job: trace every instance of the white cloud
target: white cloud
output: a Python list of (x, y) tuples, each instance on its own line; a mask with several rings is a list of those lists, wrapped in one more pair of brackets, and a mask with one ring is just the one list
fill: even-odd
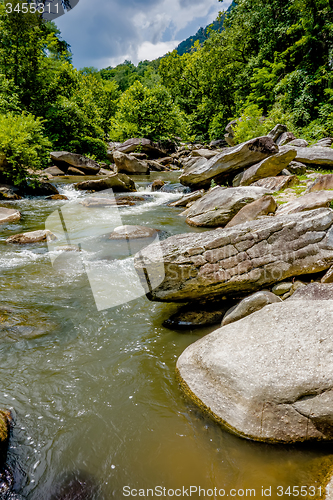
[(173, 50), (179, 45), (180, 41), (159, 42), (155, 44), (148, 41), (145, 41), (139, 46), (137, 56), (137, 61), (148, 60), (153, 60), (164, 55), (168, 52)]
[(151, 59), (161, 56), (178, 45), (178, 41), (193, 35), (200, 26), (205, 26), (215, 19), (219, 10), (228, 8), (232, 0), (227, 0), (222, 4), (215, 0), (125, 0), (81, 0), (72, 11), (55, 20), (62, 33), (63, 38), (71, 45), (73, 53), (73, 64), (79, 68), (85, 66), (105, 67), (109, 65), (113, 66), (128, 59), (135, 63), (143, 59)]

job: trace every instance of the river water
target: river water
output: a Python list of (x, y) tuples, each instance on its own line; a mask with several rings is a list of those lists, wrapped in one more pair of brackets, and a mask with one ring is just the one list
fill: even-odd
[[(92, 492), (81, 497), (60, 495), (53, 498), (121, 499), (129, 489), (152, 489), (159, 486), (166, 488), (164, 497), (172, 497), (172, 490), (185, 487), (184, 498), (190, 486), (206, 489), (225, 489), (225, 496), (244, 497), (243, 490), (255, 488), (256, 498), (263, 498), (261, 488), (271, 488), (271, 498), (291, 498), (276, 487), (318, 485), (318, 474), (327, 472), (332, 462), (331, 448), (326, 447), (292, 446), (284, 447), (251, 442), (230, 434), (201, 413), (181, 392), (175, 377), (175, 365), (178, 357), (187, 346), (215, 328), (180, 333), (162, 328), (162, 322), (180, 307), (175, 304), (151, 303), (143, 296), (111, 308), (98, 311), (87, 275), (83, 269), (65, 263), (52, 267), (47, 244), (17, 246), (5, 244), (6, 237), (20, 232), (45, 228), (46, 217), (69, 202), (47, 200), (36, 198), (0, 204), (4, 206), (18, 208), (22, 214), (21, 221), (0, 227), (0, 282), (1, 306), (3, 311), (0, 344), (0, 408), (12, 408), (15, 423), (8, 460), (15, 473), (15, 490), (29, 500), (49, 500), (59, 485), (74, 476), (89, 478)], [(178, 214), (181, 210), (165, 206), (180, 195), (172, 193), (149, 193), (147, 177), (135, 177), (139, 190), (150, 197), (136, 206), (120, 210), (123, 223), (146, 225), (162, 230), (164, 236), (193, 231)], [(76, 192), (68, 181), (57, 186), (73, 201), (88, 195)], [(163, 174), (163, 178), (176, 182), (177, 174)], [(206, 498), (222, 498), (217, 494), (206, 490)], [(203, 498), (203, 494), (193, 490), (191, 498)], [(131, 272), (124, 265), (118, 278), (121, 283), (122, 273)], [(111, 265), (101, 258), (99, 266)], [(144, 492), (144, 498), (152, 498), (151, 492)], [(162, 175), (152, 174), (151, 180)], [(307, 498), (314, 498), (308, 490)], [(6, 308), (11, 311), (6, 318)]]

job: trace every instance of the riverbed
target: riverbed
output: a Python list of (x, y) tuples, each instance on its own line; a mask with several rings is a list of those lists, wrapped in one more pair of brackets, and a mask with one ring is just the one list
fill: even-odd
[[(330, 447), (316, 446), (276, 446), (251, 442), (230, 434), (199, 411), (181, 392), (175, 376), (175, 361), (186, 347), (216, 327), (182, 333), (162, 328), (162, 321), (178, 310), (179, 305), (150, 302), (144, 295), (111, 308), (98, 309), (85, 269), (69, 265), (52, 266), (47, 244), (15, 246), (6, 244), (5, 239), (12, 234), (44, 228), (46, 219), (56, 210), (70, 202), (30, 198), (0, 205), (21, 210), (21, 221), (0, 226), (0, 282), (1, 306), (11, 310), (10, 317), (0, 328), (0, 408), (12, 408), (15, 423), (9, 454), (9, 463), (15, 474), (15, 490), (29, 500), (49, 500), (59, 483), (74, 475), (89, 477), (93, 492), (90, 498), (101, 500), (125, 498), (124, 491), (164, 487), (168, 490), (196, 487), (215, 491), (209, 498), (222, 498), (215, 492), (223, 489), (226, 495), (241, 498), (248, 488), (255, 490), (256, 497), (262, 498), (261, 490), (271, 487), (271, 498), (290, 498), (288, 494), (280, 495), (278, 487), (318, 485), (318, 473), (327, 471), (332, 460)], [(125, 207), (119, 211), (123, 224), (140, 224), (161, 230), (162, 237), (199, 230), (188, 226), (179, 214), (181, 210), (166, 205), (180, 196), (176, 193), (151, 193), (148, 183), (157, 178), (177, 182), (178, 173), (134, 177), (140, 195), (146, 195), (145, 201), (133, 207)], [(89, 195), (73, 188), (72, 179), (53, 182), (73, 203)], [(111, 264), (102, 258), (97, 263), (100, 269)], [(200, 498), (193, 488), (192, 498)], [(132, 272), (123, 265), (122, 273)]]

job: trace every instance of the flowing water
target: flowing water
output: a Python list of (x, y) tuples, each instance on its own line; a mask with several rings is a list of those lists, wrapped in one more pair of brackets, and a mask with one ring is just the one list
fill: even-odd
[[(286, 498), (277, 487), (318, 485), (318, 474), (327, 472), (332, 461), (331, 449), (319, 447), (282, 447), (251, 442), (232, 435), (201, 413), (181, 392), (175, 377), (175, 365), (178, 357), (187, 346), (215, 328), (180, 333), (162, 328), (162, 321), (178, 309), (178, 305), (149, 302), (144, 295), (111, 308), (98, 311), (88, 278), (82, 267), (72, 266), (64, 261), (62, 265), (52, 267), (47, 245), (41, 244), (25, 246), (5, 244), (5, 239), (10, 235), (29, 230), (42, 229), (48, 216), (68, 202), (39, 199), (27, 199), (0, 205), (18, 208), (22, 214), (21, 221), (0, 227), (0, 290), (4, 321), (1, 329), (0, 350), (0, 408), (12, 408), (15, 422), (8, 461), (15, 473), (15, 490), (29, 500), (49, 500), (60, 483), (73, 476), (89, 478), (90, 490), (81, 496), (68, 492), (53, 498), (101, 500), (126, 498), (128, 488), (149, 490), (161, 486), (161, 496), (170, 497), (177, 488), (186, 488), (180, 495), (186, 499), (190, 486), (206, 489), (225, 489), (225, 496), (246, 497), (246, 489), (255, 489), (256, 498), (262, 498), (261, 488), (271, 488), (271, 498)], [(179, 195), (172, 193), (149, 193), (147, 177), (136, 178), (142, 194), (149, 194), (148, 198), (136, 206), (120, 209), (122, 223), (146, 225), (162, 230), (163, 237), (177, 233), (193, 231), (178, 214), (180, 210), (166, 206)], [(60, 185), (60, 190), (73, 200), (88, 196), (78, 192), (68, 183)], [(120, 286), (124, 276), (131, 279), (131, 270), (124, 261), (117, 276)], [(102, 258), (93, 262), (100, 270), (113, 264)], [(206, 491), (206, 498), (222, 498), (213, 491)], [(203, 494), (192, 489), (192, 498), (204, 498)], [(140, 497), (151, 498), (152, 492), (143, 491)], [(105, 219), (110, 218), (112, 208), (105, 210)], [(116, 286), (114, 282), (107, 293), (114, 294)], [(164, 178), (175, 180), (176, 176), (165, 174)], [(314, 498), (308, 490), (307, 498)], [(11, 311), (6, 319), (6, 308)]]

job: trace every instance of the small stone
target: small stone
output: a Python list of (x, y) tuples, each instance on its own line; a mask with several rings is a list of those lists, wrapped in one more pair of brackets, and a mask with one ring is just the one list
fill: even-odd
[(280, 283), (279, 283), (272, 288), (272, 292), (276, 295), (279, 296), (283, 295), (291, 290), (292, 286), (293, 286), (292, 282), (282, 282)]
[(223, 319), (221, 327), (239, 320), (261, 309), (267, 305), (277, 302), (281, 302), (281, 299), (274, 294), (268, 291), (260, 291), (249, 296), (244, 299), (238, 304), (227, 311)]

